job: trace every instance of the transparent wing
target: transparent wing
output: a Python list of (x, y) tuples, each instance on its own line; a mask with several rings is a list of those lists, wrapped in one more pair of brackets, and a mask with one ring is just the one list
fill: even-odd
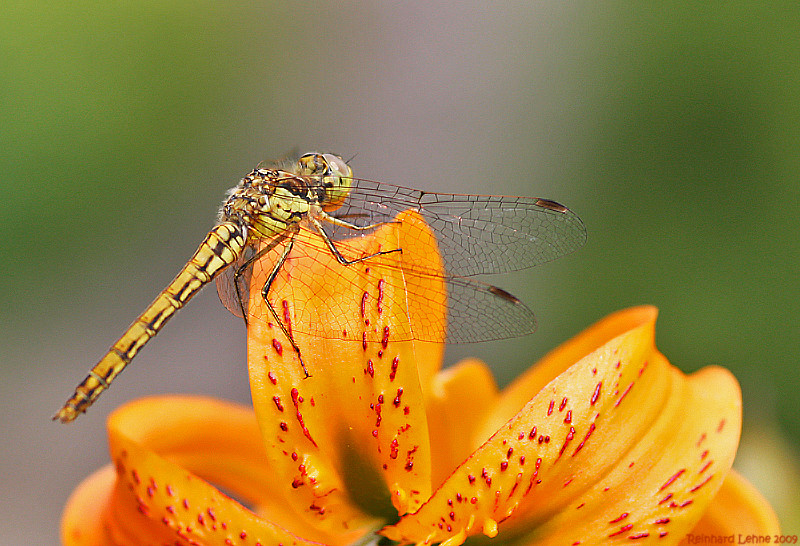
[[(435, 234), (445, 269), (444, 277), (420, 263), (403, 266), (404, 273), (418, 280), (392, 289), (409, 291), (430, 289), (424, 278), (435, 275), (446, 294), (448, 321), (447, 340), (453, 342), (485, 341), (525, 335), (535, 330), (536, 321), (530, 309), (505, 291), (471, 278), (476, 275), (501, 273), (532, 267), (572, 252), (585, 243), (586, 231), (580, 219), (566, 207), (550, 200), (538, 198), (447, 194), (432, 193), (363, 179), (355, 179), (346, 203), (329, 214), (350, 223), (361, 226), (392, 222), (398, 213), (411, 209), (419, 211)], [(392, 260), (371, 259), (356, 266), (345, 266), (329, 260), (330, 252), (316, 235), (303, 229), (296, 239), (295, 248), (284, 267), (291, 267), (292, 257), (301, 252), (313, 252), (328, 263), (324, 277), (341, 276), (343, 267), (362, 268), (367, 271), (370, 264), (392, 268)], [(242, 314), (234, 278), (236, 272), (254, 253), (251, 247), (241, 259), (218, 278), (218, 290), (222, 301), (237, 317)], [(316, 324), (312, 333), (321, 337), (348, 338), (356, 336), (344, 326), (348, 317), (359, 312), (358, 305), (342, 310), (325, 324)], [(345, 257), (357, 257), (358, 252), (349, 250), (347, 240), (356, 240), (372, 232), (356, 230), (324, 221), (323, 228)], [(325, 283), (301, 270), (291, 270), (292, 282), (301, 290), (326, 291)], [(422, 328), (427, 334), (412, 331), (396, 334), (395, 339), (444, 338), (444, 333)], [(238, 295), (248, 294), (252, 269), (247, 267), (239, 277)], [(251, 264), (255, 267), (274, 267), (275, 254), (271, 254)]]
[[(365, 318), (365, 309), (383, 305), (388, 308), (393, 300), (411, 297), (438, 300), (444, 291), (447, 316), (445, 333), (438, 324), (427, 324), (426, 316), (417, 316), (407, 329), (394, 328), (391, 339), (398, 340), (446, 341), (458, 343), (476, 342), (522, 336), (533, 332), (536, 327), (535, 316), (528, 307), (513, 296), (498, 288), (471, 278), (441, 275), (421, 264), (408, 263), (401, 254), (379, 256), (351, 265), (342, 265), (332, 258), (329, 250), (317, 234), (304, 229), (296, 236), (294, 248), (281, 269), (278, 277), (287, 279), (284, 289), (293, 295), (286, 298), (288, 302), (309, 301), (309, 294), (314, 294), (331, 312), (321, 319), (312, 310), (293, 308), (292, 329), (323, 338), (361, 340), (366, 326), (359, 320)], [(253, 277), (264, 279), (274, 266), (283, 247), (279, 247), (252, 263), (247, 274), (240, 277), (240, 283)], [(229, 309), (240, 316), (241, 312), (232, 281), (234, 275), (218, 276), (219, 295)], [(336, 242), (337, 249), (348, 259), (363, 257), (363, 250), (353, 238)], [(270, 301), (280, 316), (283, 303), (274, 291)], [(274, 322), (265, 306), (261, 306), (259, 320)], [(313, 271), (299, 263), (310, 258), (318, 265)], [(341, 292), (362, 294), (363, 298), (341, 299)], [(342, 282), (350, 282), (355, 288), (349, 291), (342, 289)], [(402, 275), (386, 274), (402, 268)], [(240, 293), (246, 293), (244, 286), (240, 286)]]
[[(243, 310), (247, 312), (247, 307), (249, 295), (249, 288), (252, 271), (252, 267), (241, 269), (243, 265), (255, 255), (256, 250), (252, 245), (248, 245), (243, 251), (241, 256), (236, 262), (225, 269), (217, 276), (216, 281), (218, 295), (220, 300), (227, 309), (237, 317), (243, 318)], [(238, 280), (238, 290), (237, 287), (236, 272), (241, 270)]]
[[(462, 276), (501, 273), (532, 267), (570, 253), (586, 242), (586, 230), (579, 217), (563, 205), (546, 199), (522, 197), (448, 194), (433, 193), (361, 179), (354, 179), (353, 187), (345, 204), (330, 214), (361, 226), (391, 221), (397, 213), (410, 209), (418, 210), (435, 232), (448, 276)], [(339, 226), (326, 226), (326, 230), (335, 240), (357, 236), (359, 232)]]

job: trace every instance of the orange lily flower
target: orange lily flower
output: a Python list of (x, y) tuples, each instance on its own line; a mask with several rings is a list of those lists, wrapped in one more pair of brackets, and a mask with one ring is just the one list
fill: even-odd
[[(265, 312), (259, 289), (251, 293), (248, 361), (254, 409), (200, 397), (162, 396), (138, 400), (115, 411), (107, 421), (112, 463), (85, 480), (69, 499), (62, 521), (62, 540), (67, 545), (154, 544), (343, 545), (394, 542), (453, 546), (485, 536), (511, 544), (604, 544), (635, 539), (675, 545), (696, 535), (772, 535), (779, 532), (778, 521), (766, 501), (731, 468), (741, 431), (741, 398), (737, 381), (724, 369), (711, 366), (687, 377), (671, 365), (654, 345), (656, 310), (648, 306), (625, 310), (607, 317), (552, 352), (509, 387), (498, 393), (487, 366), (472, 359), (440, 372), (443, 344), (404, 340), (394, 334), (416, 328), (444, 331), (445, 305), (441, 279), (404, 276), (401, 264), (440, 264), (433, 235), (417, 213), (406, 212), (399, 223), (386, 225), (368, 236), (340, 243), (353, 255), (400, 247), (404, 251), (342, 269), (321, 244), (301, 245), (278, 276), (270, 292), (280, 303), (312, 377), (305, 377), (293, 350), (278, 328), (261, 318)], [(319, 338), (302, 332), (302, 326), (340, 319), (345, 304), (354, 310), (348, 328), (363, 335), (361, 342)], [(262, 285), (268, 272), (254, 269), (252, 286)]]

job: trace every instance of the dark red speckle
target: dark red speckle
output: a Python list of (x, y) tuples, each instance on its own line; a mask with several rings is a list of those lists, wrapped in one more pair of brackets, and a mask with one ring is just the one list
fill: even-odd
[(596, 385), (589, 403), (594, 406), (600, 396), (601, 391), (602, 387), (602, 381)]
[(273, 385), (276, 385), (277, 383), (277, 378), (275, 374), (273, 374), (275, 373), (270, 371), (268, 374), (268, 378)]
[(290, 310), (289, 309), (289, 305), (287, 300), (283, 300), (282, 303), (283, 313), (284, 317), (284, 321), (286, 328), (290, 335), (292, 334), (292, 327)]
[(385, 282), (383, 278), (378, 281), (378, 291), (377, 306), (377, 310), (379, 314), (383, 312), (382, 306), (382, 302), (384, 295), (384, 288)]
[(553, 412), (555, 404), (554, 400), (552, 398), (551, 400), (547, 411), (547, 415), (550, 416)]
[(712, 479), (713, 475), (714, 474), (711, 474), (708, 476), (701, 482), (690, 489), (690, 492), (695, 492), (698, 490)]
[(627, 524), (623, 526), (617, 531), (608, 535), (610, 537), (616, 536), (625, 533), (631, 529), (632, 529), (633, 525), (631, 524)]
[(281, 402), (280, 397), (276, 395), (277, 396), (273, 396), (273, 401), (280, 412), (284, 411), (284, 408)]
[(386, 349), (389, 340), (390, 330), (389, 326), (385, 326), (383, 330), (383, 336), (381, 342), (382, 348)]
[(668, 479), (659, 489), (659, 491), (662, 491), (668, 487), (683, 474), (686, 470), (687, 469), (681, 469)]
[(282, 346), (280, 342), (277, 339), (273, 338), (272, 341), (272, 345), (275, 351), (279, 356), (282, 355)]
[(565, 438), (565, 440), (559, 452), (558, 456), (559, 458), (563, 454), (567, 447), (569, 443), (574, 437), (575, 431), (574, 427), (570, 427), (570, 430)]
[(623, 520), (629, 516), (629, 513), (626, 512), (621, 514), (616, 518), (614, 519), (609, 521), (608, 523), (612, 524), (617, 523)]
[(399, 363), (399, 357), (395, 356), (392, 361), (391, 366), (389, 377), (389, 381), (394, 381)]
[(587, 432), (583, 439), (580, 443), (576, 448), (572, 455), (574, 457), (582, 449), (596, 427), (595, 423), (591, 423)]
[(568, 398), (566, 397), (565, 396), (559, 406), (559, 412), (562, 412), (566, 406), (568, 401)]
[(620, 397), (617, 400), (614, 405), (614, 407), (617, 407), (627, 395), (633, 386), (633, 382), (631, 382), (627, 387)]

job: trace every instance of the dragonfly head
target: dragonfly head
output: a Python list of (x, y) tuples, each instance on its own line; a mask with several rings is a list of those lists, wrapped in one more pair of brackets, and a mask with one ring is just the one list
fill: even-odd
[(314, 186), (317, 191), (319, 203), (325, 211), (333, 210), (341, 206), (349, 194), (353, 181), (352, 169), (348, 166), (342, 158), (332, 154), (309, 153), (300, 157), (298, 164), (299, 170), (298, 174), (312, 177), (318, 181)]

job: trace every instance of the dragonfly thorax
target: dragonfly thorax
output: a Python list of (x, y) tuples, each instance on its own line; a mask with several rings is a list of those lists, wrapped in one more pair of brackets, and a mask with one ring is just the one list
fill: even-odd
[(352, 169), (340, 158), (332, 154), (309, 153), (304, 155), (294, 164), (280, 168), (264, 168), (258, 167), (242, 179), (238, 185), (230, 190), (228, 197), (221, 207), (219, 222), (232, 222), (242, 226), (249, 237), (270, 238), (285, 232), (311, 214), (320, 214), (340, 207), (346, 199), (352, 186)]
[(233, 222), (242, 226), (250, 237), (270, 238), (287, 231), (292, 225), (300, 222), (307, 216), (312, 207), (317, 206), (317, 195), (309, 179), (291, 172), (277, 169), (256, 169), (243, 178), (237, 186), (231, 190), (220, 211), (219, 222)]

